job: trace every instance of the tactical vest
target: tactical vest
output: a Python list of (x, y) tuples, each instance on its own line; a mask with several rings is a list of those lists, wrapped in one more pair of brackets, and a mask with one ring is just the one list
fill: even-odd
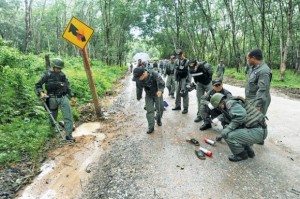
[(175, 63), (169, 63), (168, 65), (167, 63), (166, 70), (166, 74), (169, 75), (174, 74), (174, 66), (173, 69), (172, 71), (170, 67), (172, 66), (170, 65)]
[(202, 72), (203, 74), (198, 76), (194, 76), (194, 80), (197, 84), (198, 82), (203, 84), (206, 85), (210, 83), (212, 79), (211, 75), (209, 74), (207, 69), (205, 69), (204, 65), (208, 63), (204, 61), (205, 62), (200, 62), (199, 66), (195, 72), (196, 73), (200, 73)]
[(252, 105), (251, 105), (249, 101), (248, 101), (242, 97), (238, 96), (239, 97), (232, 97), (229, 99), (235, 99), (233, 100), (241, 101), (244, 105), (244, 107), (246, 111), (247, 115), (247, 119), (245, 123), (245, 127), (248, 128), (252, 128), (257, 126), (258, 125), (259, 125), (264, 128), (266, 127), (265, 120), (265, 116)]
[(188, 60), (187, 58), (183, 58), (185, 59), (181, 61), (180, 59), (178, 60), (177, 60), (176, 64), (175, 68), (176, 66), (176, 81), (180, 81), (182, 79), (187, 77), (188, 75), (188, 66), (186, 66), (186, 64)]
[(47, 94), (50, 95), (60, 96), (68, 94), (67, 93), (68, 86), (66, 83), (66, 77), (62, 72), (58, 73), (55, 73), (51, 71), (49, 71), (45, 73), (46, 76), (45, 87), (47, 91)]
[(148, 70), (149, 76), (145, 81), (143, 85), (145, 91), (148, 96), (155, 97), (158, 90), (157, 86), (157, 82), (154, 77), (155, 76), (154, 72), (149, 72)]

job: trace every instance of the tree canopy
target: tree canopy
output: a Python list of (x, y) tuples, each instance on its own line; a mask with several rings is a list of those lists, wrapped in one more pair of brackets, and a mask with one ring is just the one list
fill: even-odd
[[(63, 40), (61, 36), (70, 19), (74, 16), (87, 24), (95, 30), (88, 46), (88, 50), (91, 57), (100, 59), (108, 64), (122, 64), (127, 61), (127, 57), (137, 51), (135, 43), (143, 43), (153, 55), (157, 57), (156, 48), (161, 58), (169, 58), (177, 48), (182, 48), (188, 57), (200, 59), (205, 59), (214, 63), (221, 59), (229, 66), (236, 66), (238, 70), (246, 63), (246, 53), (253, 48), (261, 48), (264, 53), (266, 62), (273, 68), (281, 68), (283, 79), (285, 68), (295, 69), (298, 73), (300, 69), (300, 14), (300, 2), (295, 0), (275, 0), (271, 1), (259, 0), (194, 0), (168, 0), (160, 1), (148, 0), (144, 1), (138, 0), (88, 0), (82, 1), (34, 0), (3, 0), (0, 4), (0, 36), (5, 40), (11, 40), (13, 46), (26, 53), (38, 54), (44, 52), (52, 52), (66, 56), (79, 56), (80, 50)], [(141, 31), (141, 35), (136, 38), (132, 32), (133, 28)]]

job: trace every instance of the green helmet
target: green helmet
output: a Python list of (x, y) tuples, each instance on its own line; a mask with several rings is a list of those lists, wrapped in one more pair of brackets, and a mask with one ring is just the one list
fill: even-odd
[(60, 69), (64, 68), (64, 63), (62, 59), (58, 58), (53, 58), (50, 63), (50, 66), (53, 67), (60, 68)]
[(214, 108), (217, 108), (219, 105), (221, 101), (221, 100), (226, 96), (220, 93), (216, 93), (211, 97), (210, 102)]

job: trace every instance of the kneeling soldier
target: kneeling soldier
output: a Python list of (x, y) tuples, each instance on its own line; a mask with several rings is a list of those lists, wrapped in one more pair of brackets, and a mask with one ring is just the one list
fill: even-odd
[(224, 138), (229, 147), (233, 154), (229, 156), (229, 160), (235, 162), (247, 159), (248, 157), (253, 158), (255, 154), (251, 146), (258, 143), (263, 141), (267, 136), (267, 126), (265, 122), (265, 116), (247, 101), (241, 97), (232, 97), (226, 100), (224, 95), (220, 93), (217, 93), (212, 96), (210, 103), (216, 108), (219, 108), (223, 113), (224, 119), (228, 120), (228, 124), (216, 138), (217, 141), (221, 141), (222, 138)]

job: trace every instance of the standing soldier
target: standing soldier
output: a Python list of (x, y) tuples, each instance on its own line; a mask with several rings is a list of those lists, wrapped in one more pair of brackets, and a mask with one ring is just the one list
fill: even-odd
[(175, 96), (174, 98), (175, 86), (175, 78), (174, 74), (175, 68), (175, 56), (171, 56), (170, 58), (170, 62), (167, 63), (165, 67), (164, 74), (164, 76), (167, 76), (166, 85), (167, 88), (169, 92), (169, 96), (171, 96), (174, 100)]
[(188, 67), (189, 61), (186, 57), (185, 59), (184, 52), (180, 49), (179, 49), (175, 51), (178, 58), (178, 59), (175, 64), (175, 74), (176, 86), (176, 90), (175, 107), (171, 110), (181, 110), (181, 96), (183, 99), (183, 109), (182, 114), (184, 114), (188, 113), (189, 101), (189, 95), (186, 86), (191, 84), (191, 76), (190, 76)]
[(225, 66), (222, 59), (221, 61), (220, 59), (220, 62), (217, 67), (217, 72), (216, 70), (218, 79), (220, 79), (222, 81), (223, 80), (223, 76), (225, 72)]
[(132, 62), (130, 62), (130, 73), (132, 73), (133, 67)]
[(251, 146), (254, 144), (261, 142), (266, 138), (268, 133), (267, 128), (265, 121), (265, 116), (260, 112), (246, 100), (240, 97), (233, 97), (226, 99), (224, 95), (220, 93), (217, 93), (212, 96), (210, 101), (213, 107), (222, 110), (224, 118), (228, 124), (216, 138), (217, 141), (221, 141), (222, 138), (224, 138), (229, 147), (233, 154), (228, 157), (230, 161), (236, 162), (247, 159), (248, 157), (253, 158), (255, 154)]
[(193, 77), (195, 82), (196, 82), (197, 98), (197, 103), (198, 107), (197, 116), (194, 121), (194, 122), (198, 122), (202, 121), (201, 114), (200, 115), (201, 98), (204, 94), (204, 93), (210, 91), (208, 90), (212, 90), (212, 86), (211, 82), (213, 73), (213, 69), (211, 65), (207, 62), (206, 61), (202, 61), (198, 63), (196, 59), (194, 59), (189, 62), (189, 64), (190, 72)]
[[(143, 68), (139, 68), (135, 68), (133, 72), (134, 78), (133, 80), (136, 81), (137, 86), (137, 90), (145, 88), (144, 89), (146, 93), (145, 99), (145, 103), (146, 111), (147, 111), (146, 116), (148, 123), (148, 127), (147, 134), (152, 134), (154, 130), (155, 118), (158, 126), (162, 126), (161, 118), (162, 118), (164, 108), (163, 101), (163, 91), (165, 87), (165, 83), (161, 77), (157, 72), (153, 71), (148, 71)], [(137, 96), (137, 100), (140, 100), (142, 96), (141, 95), (142, 92), (136, 92), (140, 94), (138, 95)], [(156, 117), (155, 114), (155, 108), (156, 110)]]
[[(233, 95), (227, 90), (223, 88), (223, 84), (221, 80), (220, 79), (216, 79), (212, 81), (212, 87), (213, 89), (209, 91), (204, 95), (201, 97), (200, 108), (200, 113), (202, 120), (203, 118), (204, 124), (199, 129), (203, 131), (206, 130), (212, 127), (211, 123), (215, 117), (216, 118), (220, 119), (217, 117), (223, 113), (218, 109), (215, 109), (215, 108), (211, 106), (210, 101), (211, 97), (216, 93), (220, 93), (224, 95), (227, 99)], [(223, 119), (221, 118), (220, 118), (221, 120)]]
[(271, 101), (270, 88), (270, 83), (272, 78), (272, 74), (271, 70), (264, 61), (262, 51), (259, 49), (254, 49), (248, 53), (247, 60), (247, 61), (250, 66), (249, 77), (247, 81), (245, 89), (245, 93), (246, 99), (252, 103), (255, 107), (265, 115), (266, 115), (269, 106)]
[[(64, 121), (64, 125), (66, 133), (66, 139), (74, 141), (75, 140), (72, 135), (73, 127), (73, 121), (71, 109), (69, 100), (66, 95), (70, 95), (72, 104), (76, 104), (76, 101), (72, 92), (67, 78), (65, 74), (61, 71), (64, 66), (64, 61), (59, 58), (55, 58), (51, 60), (50, 65), (53, 70), (45, 72), (41, 78), (35, 85), (35, 89), (38, 95), (42, 98), (47, 98), (47, 104), (52, 113), (54, 119), (57, 120), (58, 113), (58, 109), (60, 106)], [(45, 87), (48, 94), (44, 93), (43, 84), (45, 84)]]
[(159, 70), (161, 73), (162, 74), (164, 70), (164, 66), (165, 64), (163, 60), (160, 60), (159, 66)]

